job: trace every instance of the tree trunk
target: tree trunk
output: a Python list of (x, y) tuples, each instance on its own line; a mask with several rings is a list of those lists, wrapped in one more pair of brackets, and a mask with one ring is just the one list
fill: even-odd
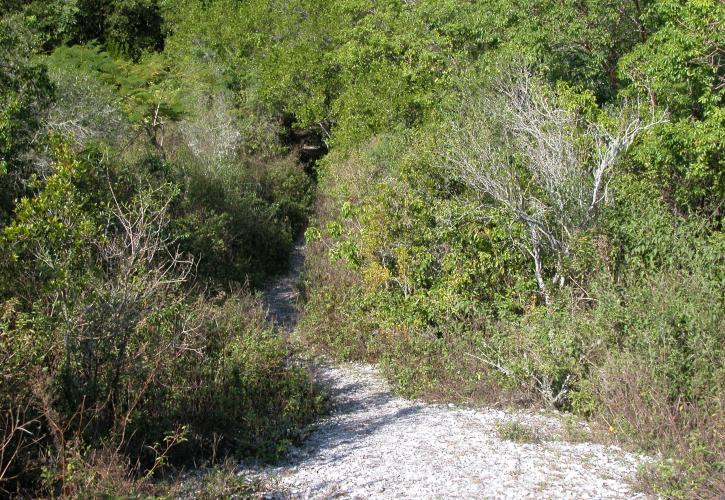
[(160, 130), (158, 125), (146, 126), (145, 128), (148, 136), (151, 143), (158, 153), (161, 160), (166, 160), (166, 155), (165, 150), (163, 146), (163, 130)]
[(550, 305), (551, 301), (550, 297), (542, 272), (542, 264), (540, 248), (540, 237), (537, 229), (534, 224), (529, 224), (529, 229), (531, 238), (532, 248), (531, 254), (534, 261), (535, 275), (539, 288), (541, 294), (544, 300), (545, 305)]

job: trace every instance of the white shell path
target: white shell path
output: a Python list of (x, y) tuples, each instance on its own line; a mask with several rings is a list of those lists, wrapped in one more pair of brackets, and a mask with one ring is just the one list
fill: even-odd
[[(394, 395), (375, 367), (360, 364), (332, 365), (321, 362), (313, 367), (317, 380), (329, 388), (333, 409), (331, 415), (321, 421), (300, 448), (293, 449), (284, 463), (274, 467), (240, 466), (240, 473), (261, 478), (269, 486), (262, 498), (295, 498), (408, 499), (449, 498), (574, 499), (645, 498), (644, 494), (634, 492), (633, 485), (638, 465), (650, 460), (645, 457), (628, 453), (614, 446), (556, 440), (563, 428), (560, 419), (529, 412), (507, 412), (495, 409), (469, 409), (411, 401)], [(304, 245), (299, 241), (292, 255), (289, 273), (265, 293), (270, 319), (287, 332), (293, 331), (295, 324), (295, 287), (304, 259)], [(500, 438), (497, 427), (508, 422), (516, 422), (539, 431), (543, 440), (533, 443), (520, 443)]]

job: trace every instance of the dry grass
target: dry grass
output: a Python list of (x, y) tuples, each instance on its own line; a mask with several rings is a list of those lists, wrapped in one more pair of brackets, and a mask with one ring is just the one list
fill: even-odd
[(528, 424), (517, 421), (512, 421), (508, 422), (502, 422), (495, 427), (499, 438), (519, 443), (538, 443), (542, 441), (542, 437), (538, 429)]

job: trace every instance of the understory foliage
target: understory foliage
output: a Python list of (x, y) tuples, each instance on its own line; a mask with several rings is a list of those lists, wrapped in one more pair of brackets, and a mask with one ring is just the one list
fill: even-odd
[(219, 77), (225, 68), (202, 57), (187, 65), (162, 51), (167, 34), (161, 3), (154, 0), (106, 2), (80, 1), (66, 2), (1, 2), (0, 57), (0, 374), (0, 496), (85, 497), (159, 494), (157, 479), (174, 468), (208, 466), (242, 458), (278, 460), (322, 409), (322, 400), (306, 369), (294, 362), (292, 347), (269, 323), (257, 290), (286, 267), (290, 248), (308, 217), (313, 185), (293, 142), (285, 143), (284, 113), (259, 101), (255, 92)]
[[(289, 348), (264, 319), (265, 310), (249, 291), (201, 294), (191, 288), (193, 274), (201, 272), (193, 256), (181, 247), (172, 216), (179, 203), (179, 186), (169, 181), (146, 182), (115, 177), (109, 188), (109, 165), (75, 158), (65, 143), (54, 145), (52, 171), (34, 197), (19, 201), (13, 222), (3, 229), (0, 296), (3, 300), (0, 334), (3, 362), (3, 478), (6, 484), (30, 485), (49, 494), (77, 495), (90, 493), (121, 494), (140, 476), (148, 477), (167, 463), (180, 464), (229, 456), (275, 459), (297, 438), (296, 429), (307, 424), (319, 409), (319, 400), (305, 370), (288, 364)], [(112, 480), (127, 479), (118, 485), (108, 484), (100, 471), (109, 466), (119, 468)]]

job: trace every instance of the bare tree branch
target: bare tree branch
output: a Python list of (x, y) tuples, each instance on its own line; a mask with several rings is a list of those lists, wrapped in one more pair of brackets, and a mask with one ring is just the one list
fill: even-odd
[[(542, 249), (546, 247), (556, 255), (558, 263), (569, 253), (571, 240), (575, 234), (590, 227), (596, 215), (597, 208), (605, 201), (608, 183), (613, 175), (613, 166), (641, 133), (666, 121), (665, 116), (650, 116), (646, 121), (642, 119), (640, 103), (633, 106), (626, 102), (608, 120), (607, 126), (586, 121), (574, 112), (563, 108), (551, 89), (535, 77), (528, 66), (521, 65), (504, 72), (484, 92), (467, 96), (458, 115), (451, 123), (447, 146), (443, 154), (445, 164), (456, 178), (482, 196), (505, 208), (529, 230), (528, 253), (532, 256), (537, 283), (546, 303), (550, 300), (543, 274)], [(564, 279), (557, 268), (557, 281)]]

